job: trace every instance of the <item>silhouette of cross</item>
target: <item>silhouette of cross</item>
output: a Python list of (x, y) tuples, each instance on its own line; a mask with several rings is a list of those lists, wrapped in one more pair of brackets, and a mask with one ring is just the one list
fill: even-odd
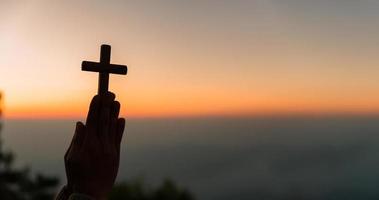
[(84, 71), (99, 72), (98, 89), (98, 94), (101, 95), (105, 94), (108, 90), (109, 82), (109, 74), (119, 74), (126, 75), (127, 73), (127, 66), (123, 65), (110, 64), (110, 62), (111, 46), (103, 44), (104, 45), (101, 45), (100, 57), (100, 61), (98, 64), (97, 62), (85, 61), (82, 62), (82, 71)]

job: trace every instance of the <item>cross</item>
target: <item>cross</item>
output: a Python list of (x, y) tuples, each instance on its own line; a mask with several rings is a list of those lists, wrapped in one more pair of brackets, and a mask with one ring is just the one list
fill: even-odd
[(109, 74), (119, 74), (126, 75), (127, 73), (127, 66), (123, 65), (110, 64), (110, 62), (111, 46), (109, 45), (105, 44), (101, 45), (100, 57), (100, 61), (98, 64), (97, 62), (85, 61), (82, 62), (82, 71), (84, 71), (99, 72), (98, 89), (98, 93), (99, 95), (103, 95), (107, 93), (108, 92), (109, 80)]

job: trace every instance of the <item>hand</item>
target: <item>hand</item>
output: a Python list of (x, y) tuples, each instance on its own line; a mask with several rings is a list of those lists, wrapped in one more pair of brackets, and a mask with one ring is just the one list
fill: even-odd
[(105, 199), (107, 195), (110, 191), (115, 181), (118, 171), (120, 155), (120, 145), (125, 125), (125, 119), (118, 118), (119, 114), (120, 106), (119, 102), (114, 101), (115, 95), (109, 92), (105, 95), (96, 95), (92, 100), (85, 125), (77, 121), (75, 133), (70, 146), (65, 155), (65, 164), (67, 179), (68, 180), (67, 187), (75, 193), (80, 193), (88, 195), (96, 199)]

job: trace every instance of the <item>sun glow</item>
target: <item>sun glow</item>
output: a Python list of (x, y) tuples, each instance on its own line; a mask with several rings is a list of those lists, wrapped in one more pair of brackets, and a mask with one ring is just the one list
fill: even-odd
[[(122, 115), (129, 117), (231, 116), (302, 114), (368, 114), (379, 113), (379, 97), (378, 92), (379, 60), (376, 56), (379, 48), (368, 34), (377, 35), (376, 23), (370, 15), (351, 16), (337, 10), (331, 14), (303, 13), (305, 4), (289, 6), (279, 2), (253, 1), (237, 4), (225, 2), (216, 6), (211, 2), (195, 3), (172, 3), (168, 6), (160, 3), (132, 2), (95, 3), (90, 5), (82, 2), (73, 6), (69, 3), (38, 2), (30, 3), (0, 3), (0, 20), (2, 24), (0, 34), (0, 88), (4, 94), (4, 115), (8, 118), (62, 118), (85, 117), (91, 99), (97, 90), (97, 74), (81, 72), (80, 67), (82, 60), (99, 60), (99, 46), (104, 43), (112, 45), (111, 63), (129, 65), (128, 76), (111, 76), (110, 87), (122, 105)], [(366, 23), (358, 23), (356, 17)], [(105, 12), (110, 15), (98, 15)]]

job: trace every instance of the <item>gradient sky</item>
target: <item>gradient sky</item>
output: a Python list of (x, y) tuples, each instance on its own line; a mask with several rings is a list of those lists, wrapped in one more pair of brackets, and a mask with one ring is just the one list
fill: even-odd
[(379, 113), (379, 1), (369, 0), (267, 0), (233, 1), (225, 0), (203, 1), (50, 1), (0, 1), (0, 88), (5, 94), (5, 116), (10, 118), (25, 117), (76, 117), (85, 115), (91, 98), (97, 91), (97, 74), (80, 71), (81, 60), (98, 60), (100, 44), (105, 43), (112, 45), (111, 63), (127, 64), (130, 72), (126, 77), (115, 75), (111, 77), (110, 89), (115, 92), (122, 105), (122, 114), (131, 117), (187, 116), (210, 115), (242, 115), (300, 113)]

